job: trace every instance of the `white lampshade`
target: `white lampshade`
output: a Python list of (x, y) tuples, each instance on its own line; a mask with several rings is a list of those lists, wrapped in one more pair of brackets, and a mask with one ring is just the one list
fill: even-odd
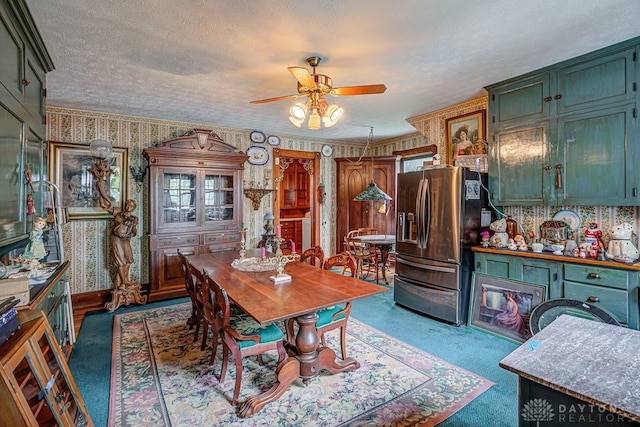
[(313, 109), (311, 115), (310, 113), (308, 124), (308, 128), (312, 130), (317, 130), (321, 128), (321, 121), (320, 116), (317, 111), (316, 109)]

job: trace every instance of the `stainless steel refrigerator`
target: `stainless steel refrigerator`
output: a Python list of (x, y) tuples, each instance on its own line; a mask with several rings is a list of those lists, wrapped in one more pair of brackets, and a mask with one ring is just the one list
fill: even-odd
[(487, 184), (487, 175), (464, 168), (447, 165), (441, 165), (420, 171), (401, 173), (397, 175), (397, 207), (396, 266), (394, 282), (394, 300), (398, 304), (438, 319), (457, 325), (466, 323), (473, 266), (473, 254), (470, 247), (480, 243), (480, 231), (487, 229), (493, 217), (488, 207), (486, 191), (480, 187)]

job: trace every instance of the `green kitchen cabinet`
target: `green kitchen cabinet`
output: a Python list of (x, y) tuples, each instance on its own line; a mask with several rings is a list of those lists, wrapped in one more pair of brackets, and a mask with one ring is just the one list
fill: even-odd
[(550, 259), (548, 255), (537, 255), (530, 252), (506, 251), (499, 253), (476, 250), (474, 271), (491, 276), (544, 286), (547, 290), (546, 299), (566, 298), (578, 300), (599, 307), (610, 313), (621, 325), (634, 329), (640, 329), (639, 287), (640, 283), (640, 269), (610, 262), (601, 262), (593, 260), (567, 257), (557, 257), (558, 260)]
[(557, 298), (561, 296), (562, 274), (562, 263), (539, 259), (508, 255), (479, 252), (475, 252), (475, 272), (483, 273), (491, 276), (514, 280), (546, 287), (546, 298)]
[(522, 205), (596, 205), (631, 206), (639, 204), (638, 191), (640, 176), (637, 172), (639, 154), (636, 112), (637, 94), (635, 90), (638, 72), (635, 59), (639, 38), (487, 87), (489, 94), (489, 188), (492, 202), (499, 206)]

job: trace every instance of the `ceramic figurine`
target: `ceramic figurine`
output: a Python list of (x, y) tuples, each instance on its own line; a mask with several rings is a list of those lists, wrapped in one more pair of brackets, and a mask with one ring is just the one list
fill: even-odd
[(494, 235), (490, 239), (490, 245), (499, 248), (507, 247), (509, 238), (506, 230), (507, 226), (506, 219), (502, 218), (491, 223), (489, 228), (494, 231)]
[(633, 228), (630, 223), (623, 223), (612, 227), (609, 231), (610, 239), (606, 255), (609, 259), (620, 258), (626, 258), (634, 261), (640, 257), (640, 253), (631, 240)]
[(510, 250), (516, 250), (518, 246), (514, 240), (514, 239), (509, 238), (508, 241), (507, 248)]

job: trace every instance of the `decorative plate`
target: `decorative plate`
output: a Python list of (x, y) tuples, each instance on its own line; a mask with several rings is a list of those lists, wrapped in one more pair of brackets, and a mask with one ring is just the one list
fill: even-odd
[(322, 148), (322, 154), (327, 157), (330, 157), (332, 154), (333, 149), (332, 148), (330, 145), (324, 145)]
[(278, 136), (274, 135), (270, 135), (267, 140), (268, 143), (273, 146), (278, 146), (280, 143), (280, 139)]
[(248, 162), (252, 165), (265, 165), (269, 160), (269, 154), (266, 148), (259, 146), (250, 146), (247, 150), (247, 154), (249, 157)]
[(572, 231), (575, 232), (577, 231), (580, 225), (581, 221), (580, 217), (575, 211), (571, 210), (562, 210), (553, 215), (553, 220), (566, 222), (570, 226)]
[(265, 134), (259, 131), (252, 131), (250, 135), (250, 138), (252, 142), (257, 143), (264, 143), (266, 139)]

